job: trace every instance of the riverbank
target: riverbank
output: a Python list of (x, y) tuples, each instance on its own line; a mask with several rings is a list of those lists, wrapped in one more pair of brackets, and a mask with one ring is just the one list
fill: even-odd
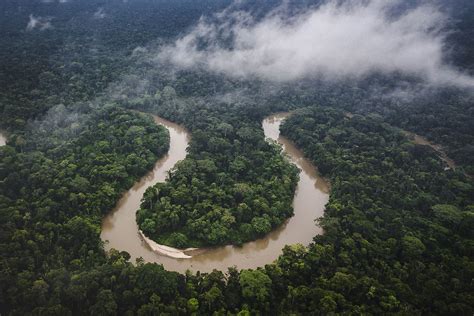
[(164, 255), (172, 258), (179, 259), (185, 259), (192, 258), (192, 255), (189, 255), (185, 253), (200, 250), (197, 248), (191, 248), (183, 249), (183, 250), (159, 244), (147, 237), (145, 235), (141, 230), (139, 230), (139, 234), (143, 241), (155, 252), (161, 255)]

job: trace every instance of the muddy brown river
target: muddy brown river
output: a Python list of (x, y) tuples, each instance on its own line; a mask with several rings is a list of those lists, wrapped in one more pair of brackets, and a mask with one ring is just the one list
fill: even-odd
[(314, 220), (323, 215), (325, 205), (328, 200), (328, 185), (318, 174), (316, 169), (290, 141), (280, 136), (279, 129), (280, 124), (288, 114), (282, 113), (267, 117), (262, 123), (265, 137), (280, 143), (291, 162), (295, 164), (301, 171), (293, 202), (294, 210), (294, 216), (287, 220), (284, 224), (261, 239), (246, 243), (239, 247), (231, 245), (213, 248), (203, 249), (192, 253), (192, 258), (174, 258), (160, 254), (153, 247), (153, 243), (146, 242), (140, 235), (135, 219), (135, 213), (139, 208), (141, 199), (146, 188), (160, 182), (165, 181), (167, 173), (177, 162), (185, 158), (189, 137), (187, 131), (180, 126), (155, 116), (156, 123), (162, 125), (170, 131), (170, 149), (167, 155), (158, 161), (153, 170), (139, 181), (121, 198), (116, 207), (103, 221), (102, 226), (101, 239), (106, 242), (105, 246), (106, 250), (113, 248), (122, 251), (127, 251), (131, 256), (132, 263), (136, 258), (142, 257), (145, 262), (154, 262), (163, 264), (166, 269), (181, 272), (188, 270), (194, 271), (209, 272), (215, 269), (225, 271), (228, 267), (235, 266), (240, 269), (260, 267), (272, 262), (282, 253), (282, 249), (285, 245), (299, 243), (306, 245), (310, 243), (316, 234), (320, 234), (322, 230), (315, 224)]

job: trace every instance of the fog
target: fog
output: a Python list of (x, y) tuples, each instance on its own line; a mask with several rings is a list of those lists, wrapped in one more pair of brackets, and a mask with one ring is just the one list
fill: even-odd
[(41, 3), (59, 3), (61, 4), (70, 2), (72, 0), (40, 0)]
[(52, 28), (51, 22), (51, 18), (47, 17), (36, 17), (32, 14), (30, 14), (29, 17), (29, 21), (27, 25), (26, 30), (29, 31), (33, 30), (36, 28), (42, 31), (47, 29)]
[(160, 62), (170, 63), (181, 69), (198, 68), (239, 78), (255, 78), (280, 82), (285, 82), (308, 78), (321, 78), (329, 80), (348, 79), (359, 79), (375, 72), (386, 74), (394, 73), (417, 77), (430, 83), (444, 85), (456, 85), (462, 87), (474, 87), (474, 79), (449, 66), (446, 62), (446, 26), (449, 20), (438, 7), (427, 2), (402, 10), (398, 10), (403, 1), (368, 0), (370, 1), (349, 1), (341, 4), (334, 1), (290, 15), (283, 5), (269, 13), (262, 19), (256, 20), (246, 12), (228, 9), (211, 17), (202, 17), (197, 25), (170, 45), (163, 47), (157, 57)]
[(103, 8), (101, 7), (94, 13), (93, 17), (97, 19), (102, 19), (106, 17), (106, 15)]
[[(429, 4), (419, 5), (394, 14), (394, 10), (401, 1), (370, 0), (366, 1), (353, 1), (349, 4), (338, 5), (331, 1), (324, 5), (289, 14), (284, 5), (257, 20), (249, 13), (240, 11), (233, 6), (213, 16), (201, 18), (197, 24), (167, 46), (161, 39), (130, 50), (127, 69), (96, 98), (92, 99), (86, 107), (97, 108), (109, 102), (132, 107), (139, 107), (146, 103), (154, 103), (158, 107), (172, 99), (175, 108), (187, 109), (195, 104), (219, 104), (256, 106), (272, 100), (278, 100), (283, 91), (305, 91), (317, 89), (324, 97), (332, 93), (336, 96), (339, 92), (332, 89), (331, 82), (321, 82), (343, 79), (364, 79), (374, 72), (404, 74), (424, 79), (423, 84), (415, 85), (409, 81), (390, 87), (371, 85), (370, 89), (364, 86), (364, 94), (359, 96), (359, 103), (378, 103), (382, 99), (403, 103), (413, 102), (414, 98), (435, 93), (440, 85), (454, 84), (458, 86), (474, 88), (474, 80), (451, 67), (447, 63), (445, 36), (449, 18), (436, 7)], [(164, 92), (174, 88), (179, 90), (180, 74), (177, 70), (194, 68), (244, 79), (259, 79), (248, 83), (235, 84), (232, 80), (204, 96), (195, 95), (191, 96)], [(77, 124), (84, 118), (75, 114), (82, 112), (76, 109), (66, 113), (61, 105), (52, 108), (44, 118), (47, 123), (32, 126), (33, 130), (49, 131), (63, 128), (61, 139), (66, 139), (80, 130)], [(40, 28), (51, 20), (31, 15), (30, 19), (31, 29)], [(95, 18), (112, 17), (102, 6), (91, 12)], [(67, 109), (84, 106), (79, 104), (67, 105)], [(306, 81), (314, 78), (319, 80)]]

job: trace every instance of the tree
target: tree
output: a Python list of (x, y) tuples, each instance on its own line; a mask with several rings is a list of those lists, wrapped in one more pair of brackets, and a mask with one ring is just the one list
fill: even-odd
[(118, 307), (111, 290), (101, 290), (97, 296), (96, 304), (94, 304), (91, 308), (91, 314), (94, 315), (116, 315), (117, 311), (117, 307)]
[(403, 253), (406, 257), (408, 259), (417, 258), (422, 255), (426, 248), (422, 241), (416, 237), (408, 235), (407, 235), (403, 237), (402, 241)]
[(462, 214), (456, 206), (452, 205), (443, 204), (439, 204), (432, 207), (433, 212), (437, 220), (445, 225), (450, 228), (455, 229), (458, 227), (462, 220)]
[(191, 298), (187, 301), (187, 305), (188, 313), (193, 314), (197, 313), (197, 312), (199, 309), (199, 301), (195, 298)]
[(239, 282), (242, 290), (242, 295), (244, 299), (257, 305), (258, 306), (263, 307), (269, 299), (271, 295), (271, 288), (272, 282), (270, 278), (262, 271), (258, 270), (243, 270), (240, 274)]

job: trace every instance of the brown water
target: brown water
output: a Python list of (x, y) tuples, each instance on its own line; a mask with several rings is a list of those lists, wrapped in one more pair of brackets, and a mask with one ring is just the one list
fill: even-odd
[(2, 134), (1, 130), (0, 133), (0, 146), (4, 146), (6, 143), (7, 138), (6, 137), (4, 134)]
[(279, 135), (279, 125), (288, 114), (275, 114), (263, 120), (263, 128), (266, 137), (276, 141), (282, 145), (289, 158), (301, 171), (293, 202), (295, 213), (286, 223), (259, 240), (246, 243), (242, 247), (227, 246), (198, 250), (192, 258), (186, 259), (177, 259), (157, 254), (140, 238), (135, 218), (135, 214), (139, 207), (141, 197), (148, 186), (164, 180), (168, 170), (172, 168), (175, 163), (185, 157), (185, 151), (188, 141), (188, 137), (184, 129), (174, 124), (155, 117), (156, 121), (169, 129), (171, 138), (170, 151), (167, 156), (159, 161), (152, 172), (133, 187), (119, 202), (115, 210), (103, 220), (101, 239), (110, 241), (106, 244), (106, 249), (113, 248), (126, 251), (131, 254), (132, 260), (141, 257), (147, 262), (155, 262), (163, 264), (166, 269), (181, 272), (188, 270), (194, 271), (209, 272), (216, 269), (225, 271), (228, 267), (235, 266), (240, 269), (249, 268), (255, 268), (272, 262), (282, 253), (282, 249), (285, 245), (299, 243), (306, 245), (310, 243), (315, 235), (323, 231), (315, 225), (314, 220), (323, 215), (325, 205), (328, 200), (328, 185), (318, 174), (315, 168), (291, 142)]

